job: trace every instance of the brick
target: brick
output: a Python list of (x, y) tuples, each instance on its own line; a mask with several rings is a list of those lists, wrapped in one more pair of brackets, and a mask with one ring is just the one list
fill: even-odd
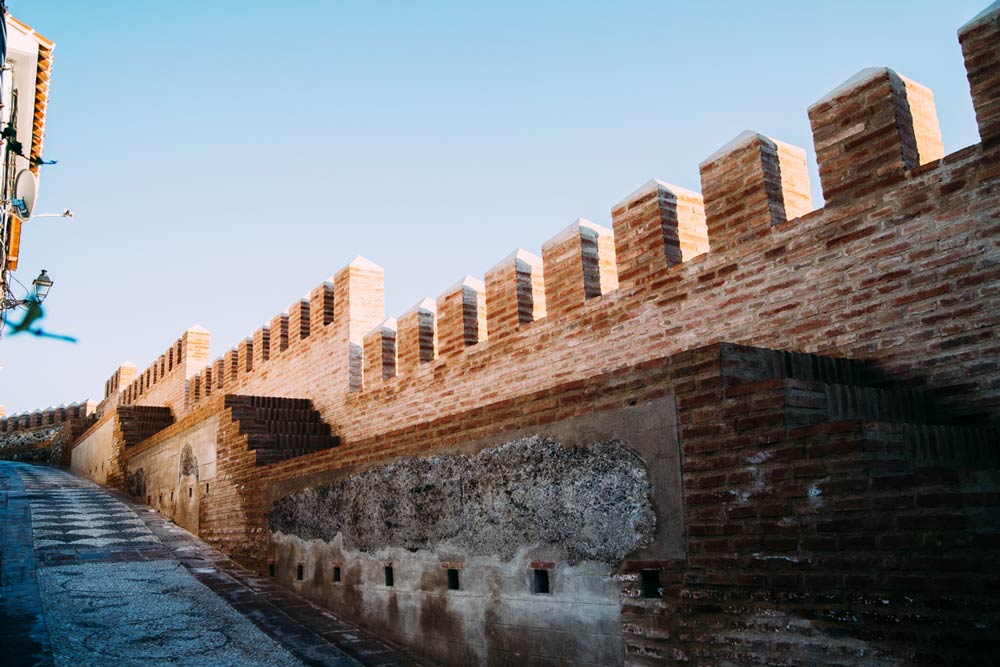
[(395, 377), (397, 362), (396, 338), (397, 332), (397, 324), (395, 318), (389, 318), (366, 335), (363, 342), (364, 350), (364, 385), (366, 389), (374, 388), (384, 381)]
[(1000, 7), (994, 4), (962, 27), (958, 32), (964, 58), (982, 144), (984, 148), (992, 150), (1000, 144)]
[(547, 316), (551, 318), (561, 317), (573, 312), (588, 300), (613, 291), (618, 285), (613, 234), (610, 230), (581, 218), (544, 244), (542, 250)]
[(701, 163), (700, 168), (709, 246), (715, 252), (769, 235), (772, 227), (802, 216), (812, 210), (807, 169), (804, 150), (752, 131), (745, 131)]
[(543, 264), (540, 257), (519, 249), (489, 270), (485, 276), (485, 282), (488, 338), (492, 341), (498, 341), (517, 331), (522, 327), (546, 316)]
[(485, 288), (484, 282), (467, 275), (463, 280), (455, 285), (438, 298), (436, 303), (437, 325), (438, 357), (445, 358), (461, 354), (467, 347), (475, 345), (487, 339)]
[(944, 156), (932, 91), (886, 67), (863, 70), (809, 108), (809, 112), (824, 196), (827, 202), (867, 193), (881, 186), (899, 182), (907, 171)]
[(708, 241), (704, 205), (700, 194), (662, 181), (651, 180), (614, 206), (612, 211), (618, 278), (621, 285), (642, 283), (650, 279), (660, 270), (682, 263), (708, 251)]

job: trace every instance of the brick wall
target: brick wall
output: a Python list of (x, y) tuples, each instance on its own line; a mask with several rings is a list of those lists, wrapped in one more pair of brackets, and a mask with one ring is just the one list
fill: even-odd
[[(205, 330), (192, 330), (122, 390), (121, 374), (108, 381), (104, 410), (118, 404), (170, 407), (178, 422), (118, 457), (138, 456), (210, 417), (219, 417), (213, 493), (197, 505), (201, 536), (263, 572), (267, 507), (272, 495), (321, 474), (533, 429), (578, 416), (676, 396), (682, 453), (686, 558), (664, 560), (633, 553), (618, 571), (629, 663), (754, 664), (773, 654), (792, 664), (952, 664), (989, 662), (997, 647), (997, 548), (996, 423), (1000, 417), (1000, 176), (994, 111), (998, 106), (996, 32), (997, 8), (959, 31), (983, 142), (942, 158), (932, 93), (887, 67), (862, 71), (809, 108), (826, 206), (810, 212), (802, 150), (754, 132), (742, 135), (702, 163), (701, 194), (652, 180), (613, 208), (613, 230), (580, 219), (544, 245), (540, 258), (520, 250), (489, 271), (484, 282), (467, 278), (437, 299), (426, 299), (395, 321), (384, 317), (382, 269), (360, 257), (210, 365)], [(223, 397), (232, 394), (307, 398), (342, 440), (341, 446), (262, 467)], [(733, 344), (864, 361), (868, 378), (849, 362), (813, 361), (750, 350)], [(905, 393), (934, 409), (907, 412)]]
[[(992, 664), (1000, 647), (1000, 581), (994, 568), (1000, 556), (1000, 466), (996, 457), (997, 431), (987, 432), (994, 458), (985, 466), (969, 466), (956, 458), (918, 465), (908, 456), (900, 425), (848, 419), (789, 429), (789, 422), (802, 406), (802, 384), (779, 378), (760, 380), (727, 376), (724, 357), (745, 352), (723, 346), (720, 357), (713, 348), (689, 356), (687, 381), (677, 377), (677, 399), (683, 446), (688, 558), (676, 561), (628, 561), (622, 567), (623, 619), (631, 664), (761, 664), (780, 659), (781, 664)], [(643, 598), (641, 587), (642, 571), (658, 573), (663, 597)]]
[(78, 403), (26, 413), (11, 415), (0, 419), (0, 439), (6, 434), (11, 434), (65, 423), (72, 420), (85, 420), (91, 418), (95, 413), (98, 404), (88, 400)]
[(209, 357), (209, 333), (199, 325), (190, 328), (148, 367), (139, 374), (132, 363), (124, 363), (105, 383), (104, 399), (97, 407), (97, 411), (102, 414), (112, 411), (119, 405), (164, 406), (178, 412), (184, 411), (189, 399), (190, 379), (207, 364)]
[[(994, 566), (1000, 556), (1000, 456), (997, 426), (949, 425), (936, 434), (937, 457), (920, 455), (900, 419), (915, 419), (934, 410), (907, 392), (890, 389), (880, 371), (841, 360), (793, 359), (786, 373), (767, 351), (724, 344), (705, 347), (559, 386), (263, 468), (257, 467), (234, 422), (220, 427), (218, 493), (200, 508), (203, 536), (264, 573), (267, 548), (266, 514), (271, 498), (314, 484), (322, 474), (466, 444), (499, 442), (583, 415), (612, 412), (667, 396), (676, 396), (683, 471), (685, 537), (680, 547), (687, 557), (662, 560), (641, 552), (630, 555), (617, 571), (622, 593), (622, 620), (629, 664), (754, 664), (779, 657), (793, 664), (962, 664), (963, 658), (986, 665), (1000, 646), (1000, 610)], [(992, 454), (977, 463), (961, 456), (967, 430), (991, 445)], [(642, 577), (656, 572), (660, 597), (643, 598)], [(857, 397), (868, 396), (868, 408), (843, 398), (853, 386)]]
[[(932, 97), (927, 89), (884, 68), (867, 72), (810, 109), (825, 188), (831, 198), (825, 208), (803, 214), (804, 171), (795, 148), (753, 133), (704, 164), (706, 227), (699, 227), (698, 195), (662, 184), (615, 208), (618, 235), (583, 220), (548, 243), (548, 269), (522, 262), (523, 272), (493, 273), (490, 284), (464, 282), (458, 292), (427, 300), (400, 318), (397, 331), (383, 326), (381, 271), (368, 262), (360, 272), (352, 265), (337, 274), (332, 319), (303, 317), (308, 300), (297, 302), (293, 334), (284, 350), (273, 335), (268, 350), (208, 381), (206, 370), (192, 378), (196, 386), (216, 385), (210, 391), (310, 398), (346, 440), (362, 439), (419, 422), (713, 342), (728, 341), (790, 350), (853, 357), (879, 363), (893, 379), (932, 389), (959, 417), (1000, 413), (996, 330), (998, 319), (997, 163), (995, 153), (976, 145), (941, 159)], [(364, 373), (363, 336), (373, 335), (369, 364), (380, 363), (380, 370)], [(870, 144), (904, 156), (893, 163), (859, 148)], [(192, 410), (210, 398), (204, 388), (189, 396), (183, 410)], [(699, 229), (708, 229), (709, 253), (691, 256), (705, 242)], [(855, 129), (849, 140), (834, 131), (848, 121)], [(617, 245), (621, 267), (606, 257), (611, 242)], [(484, 319), (477, 304), (486, 291)], [(749, 194), (733, 200), (731, 187)]]

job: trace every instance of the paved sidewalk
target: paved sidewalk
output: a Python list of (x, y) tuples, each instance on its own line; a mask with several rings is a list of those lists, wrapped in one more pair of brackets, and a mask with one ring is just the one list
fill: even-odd
[(0, 661), (5, 665), (103, 666), (196, 665), (255, 667), (332, 667), (416, 665), (411, 657), (382, 643), (294, 593), (244, 569), (148, 507), (60, 469), (0, 461)]

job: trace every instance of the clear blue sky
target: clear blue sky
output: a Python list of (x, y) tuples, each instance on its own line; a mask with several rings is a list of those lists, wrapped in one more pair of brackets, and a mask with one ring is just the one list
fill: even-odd
[[(60, 162), (44, 170), (39, 210), (75, 209), (74, 222), (33, 221), (24, 233), (19, 278), (27, 284), (44, 267), (54, 278), (45, 327), (80, 338), (78, 345), (18, 336), (0, 341), (0, 401), (10, 413), (102, 396), (104, 380), (126, 359), (145, 369), (187, 326), (197, 323), (211, 330), (214, 358), (360, 254), (385, 267), (387, 315), (397, 315), (425, 296), (435, 297), (466, 274), (479, 276), (518, 246), (537, 253), (541, 244), (579, 216), (609, 225), (611, 205), (652, 177), (699, 190), (698, 162), (747, 127), (806, 148), (814, 165), (806, 107), (863, 67), (886, 65), (934, 89), (947, 153), (978, 141), (956, 30), (988, 4), (985, 0), (882, 2), (533, 2), (469, 3), (262, 1), (8, 0), (11, 12), (57, 43), (45, 155)], [(813, 166), (814, 205), (822, 203)]]

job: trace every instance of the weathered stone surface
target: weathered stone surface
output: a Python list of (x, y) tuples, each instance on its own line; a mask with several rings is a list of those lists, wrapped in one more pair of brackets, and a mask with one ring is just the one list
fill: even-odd
[(146, 499), (147, 483), (146, 473), (144, 469), (140, 467), (135, 472), (129, 471), (126, 472), (126, 490), (129, 495), (141, 499)]
[(198, 462), (190, 444), (185, 444), (182, 450), (179, 467), (179, 476), (194, 476), (197, 480), (198, 474)]
[(510, 559), (520, 545), (546, 546), (559, 550), (570, 563), (591, 560), (612, 563), (651, 541), (655, 524), (646, 469), (639, 457), (620, 441), (569, 448), (544, 438), (530, 437), (485, 450), (474, 456), (443, 456), (404, 459), (332, 483), (300, 491), (273, 502), (270, 514), (271, 530), (308, 539), (331, 541), (341, 532), (345, 547), (370, 552), (392, 547), (414, 550), (453, 546), (470, 554)]
[(7, 434), (2, 438), (0, 438), (0, 450), (5, 449), (39, 444), (50, 440), (60, 429), (62, 425), (53, 427), (37, 429), (29, 431), (23, 431)]

